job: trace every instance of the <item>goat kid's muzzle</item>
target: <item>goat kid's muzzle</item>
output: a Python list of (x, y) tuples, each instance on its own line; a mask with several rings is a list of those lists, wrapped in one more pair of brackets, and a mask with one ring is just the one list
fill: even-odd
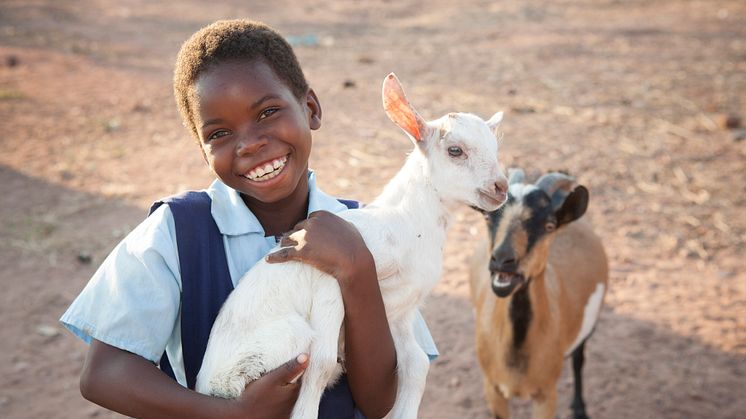
[(508, 296), (525, 282), (525, 277), (519, 273), (509, 272), (491, 271), (491, 284), (493, 292), (499, 297), (503, 298)]
[(503, 192), (499, 191), (492, 191), (484, 189), (478, 189), (479, 196), (479, 203), (478, 207), (482, 210), (488, 212), (495, 211), (502, 205), (506, 202), (507, 198), (507, 194)]

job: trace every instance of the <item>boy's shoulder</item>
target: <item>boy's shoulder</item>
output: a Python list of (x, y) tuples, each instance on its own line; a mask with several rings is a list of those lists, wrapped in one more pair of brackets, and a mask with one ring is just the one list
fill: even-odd
[[(174, 217), (171, 213), (175, 211), (188, 214), (185, 217), (197, 217), (210, 214), (223, 235), (236, 236), (252, 233), (263, 233), (263, 228), (260, 222), (244, 203), (239, 193), (216, 178), (207, 189), (187, 191), (162, 198), (153, 203), (150, 213), (154, 214), (164, 203), (171, 207), (168, 211), (167, 217)], [(348, 209), (354, 209), (362, 206), (360, 202), (350, 199), (342, 199), (334, 197), (324, 192), (317, 186), (314, 172), (309, 170), (308, 177), (309, 198), (308, 213), (323, 210), (335, 213)], [(200, 218), (192, 218), (196, 221)]]
[(187, 191), (174, 195), (173, 195), (159, 199), (152, 204), (149, 212), (149, 216), (164, 204), (168, 204), (172, 212), (175, 210), (184, 210), (197, 211), (207, 208), (208, 214), (211, 206), (212, 199), (206, 191)]

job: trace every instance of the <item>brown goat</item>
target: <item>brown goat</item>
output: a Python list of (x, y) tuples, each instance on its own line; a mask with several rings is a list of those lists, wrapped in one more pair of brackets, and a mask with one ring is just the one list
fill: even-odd
[(476, 349), (484, 380), (484, 389), (491, 412), (496, 418), (507, 419), (509, 414), (508, 401), (511, 397), (531, 398), (533, 402), (532, 418), (553, 418), (556, 407), (556, 384), (560, 375), (564, 358), (572, 354), (575, 386), (575, 394), (572, 406), (574, 419), (587, 418), (583, 401), (581, 373), (584, 359), (584, 343), (594, 329), (607, 287), (608, 275), (607, 259), (601, 241), (586, 221), (579, 218), (586, 212), (589, 191), (564, 174), (552, 173), (543, 176), (533, 185), (523, 183), (523, 172), (519, 170), (511, 173), (508, 204), (486, 215), (490, 240), (481, 244), (472, 261), (470, 276), (471, 297), (476, 310)]

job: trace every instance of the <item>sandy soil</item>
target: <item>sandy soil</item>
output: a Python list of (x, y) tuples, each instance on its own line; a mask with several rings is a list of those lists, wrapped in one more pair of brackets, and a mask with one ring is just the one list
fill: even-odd
[[(403, 161), (409, 142), (383, 115), (379, 95), (380, 81), (390, 71), (396, 71), (422, 115), (431, 119), (449, 111), (470, 111), (485, 117), (505, 109), (503, 157), (508, 166), (522, 166), (531, 173), (560, 168), (575, 174), (592, 192), (589, 215), (606, 244), (611, 263), (610, 292), (596, 333), (588, 346), (585, 380), (589, 415), (598, 418), (746, 418), (746, 273), (744, 267), (746, 232), (746, 135), (733, 118), (746, 118), (746, 3), (735, 0), (607, 0), (426, 2), (417, 0), (296, 5), (292, 2), (186, 1), (176, 8), (166, 2), (83, 0), (73, 2), (4, 0), (0, 6), (0, 286), (0, 418), (53, 418), (118, 417), (81, 399), (76, 385), (86, 347), (61, 329), (56, 321), (112, 247), (143, 218), (152, 199), (188, 188), (205, 188), (211, 177), (175, 111), (170, 84), (172, 64), (180, 43), (199, 27), (219, 18), (249, 17), (267, 21), (293, 40), (303, 66), (324, 107), (324, 127), (316, 135), (312, 163), (324, 188), (330, 193), (369, 201)], [(488, 418), (473, 343), (473, 319), (464, 267), (476, 241), (485, 234), (480, 217), (462, 209), (449, 235), (445, 276), (423, 311), (443, 354), (432, 366), (420, 416), (424, 418)], [(567, 417), (572, 385), (566, 370), (559, 384), (559, 417)], [(527, 403), (516, 402), (519, 417), (528, 415)]]

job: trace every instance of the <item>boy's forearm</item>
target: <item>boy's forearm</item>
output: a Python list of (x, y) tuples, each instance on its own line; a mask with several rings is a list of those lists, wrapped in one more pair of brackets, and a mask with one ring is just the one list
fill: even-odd
[(383, 301), (377, 279), (372, 257), (367, 262), (371, 268), (362, 270), (357, 277), (347, 282), (348, 286), (342, 290), (345, 308), (345, 359), (348, 381), (356, 403), (364, 415), (369, 419), (385, 416), (394, 404), (397, 387), (396, 365), (397, 361), (395, 348), (385, 312)]
[(229, 417), (230, 402), (200, 394), (183, 387), (164, 374), (153, 364), (139, 356), (94, 340), (91, 344), (81, 377), (81, 392), (85, 398), (104, 407), (132, 417), (165, 418), (188, 418)]

